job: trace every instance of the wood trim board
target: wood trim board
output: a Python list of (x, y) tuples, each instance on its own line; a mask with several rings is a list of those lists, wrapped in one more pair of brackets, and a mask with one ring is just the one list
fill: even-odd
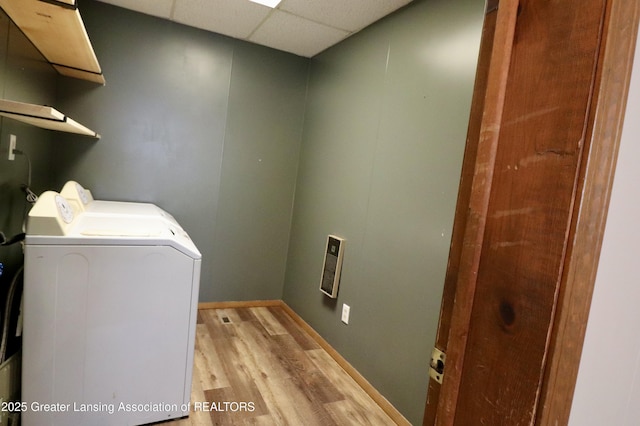
[(640, 0), (610, 0), (607, 6), (604, 31), (606, 35), (600, 55), (596, 87), (587, 132), (590, 136), (584, 151), (584, 166), (579, 177), (578, 193), (582, 194), (581, 201), (576, 204), (570, 238), (571, 243), (567, 254), (557, 306), (557, 312), (550, 339), (549, 360), (543, 383), (540, 406), (536, 425), (568, 424), (586, 329), (604, 232), (624, 119), (640, 18)]
[(497, 9), (495, 32), (492, 41), (491, 59), (488, 68), (486, 89), (484, 93), (483, 108), (473, 174), (468, 202), (468, 212), (464, 221), (464, 243), (461, 248), (455, 293), (455, 302), (452, 309), (447, 347), (446, 376), (440, 394), (448, 397), (439, 397), (437, 403), (436, 424), (453, 424), (457, 409), (458, 397), (462, 384), (462, 375), (473, 306), (487, 219), (497, 152), (513, 44), (519, 1), (501, 2), (502, 7)]
[(236, 301), (214, 302), (203, 302), (198, 304), (198, 310), (209, 309), (220, 309), (239, 308), (262, 307), (282, 306), (284, 302), (281, 300), (256, 300), (252, 301)]

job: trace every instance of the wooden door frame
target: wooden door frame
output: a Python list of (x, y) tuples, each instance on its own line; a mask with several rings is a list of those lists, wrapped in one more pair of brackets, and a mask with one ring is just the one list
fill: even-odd
[[(497, 13), (491, 45), (490, 63), (488, 64), (486, 84), (481, 92), (484, 99), (477, 142), (477, 149), (474, 156), (473, 177), (469, 183), (468, 207), (462, 210), (470, 212), (465, 217), (463, 242), (456, 256), (459, 263), (456, 279), (455, 301), (452, 307), (450, 328), (448, 334), (448, 347), (454, 348), (446, 351), (446, 376), (453, 378), (444, 382), (441, 389), (442, 395), (438, 404), (438, 422), (453, 423), (461, 384), (468, 333), (476, 289), (475, 285), (481, 257), (488, 209), (491, 196), (496, 154), (499, 140), (509, 70), (519, 3), (519, 0), (507, 0), (498, 3)], [(455, 394), (455, 398), (448, 397)]]
[[(589, 113), (586, 145), (584, 149), (572, 219), (568, 230), (570, 243), (563, 257), (564, 266), (546, 351), (546, 360), (535, 418), (536, 425), (552, 425), (568, 423), (598, 264), (624, 117), (640, 16), (640, 0), (607, 0), (592, 102)], [(461, 288), (454, 283), (453, 289), (444, 289), (455, 292), (455, 301), (450, 319), (442, 318), (456, 341), (457, 349), (447, 354), (444, 383), (441, 389), (431, 381), (429, 395), (439, 399), (437, 415), (426, 409), (424, 423), (453, 424), (460, 380), (466, 333), (469, 327), (470, 308), (473, 304), (474, 287)], [(464, 244), (477, 243), (478, 224), (464, 214), (476, 199), (476, 204), (491, 185), (491, 179), (485, 180), (484, 188), (471, 187), (470, 177), (463, 174), (454, 230), (465, 234)], [(501, 106), (488, 106), (489, 102), (499, 102), (495, 88), (500, 86), (500, 68), (504, 69), (504, 63), (490, 65), (484, 89), (473, 95), (486, 97), (486, 105), (481, 107), (480, 115)], [(464, 282), (460, 277), (473, 275), (474, 263), (464, 259), (460, 252), (454, 253), (454, 240), (448, 266), (460, 267), (453, 275), (457, 283)], [(494, 34), (497, 43), (504, 43), (509, 30), (506, 26), (513, 24), (512, 16), (515, 0), (501, 0), (500, 5), (511, 6), (512, 12), (502, 11), (503, 20), (498, 17)], [(479, 164), (486, 164), (487, 158), (478, 157), (478, 148), (467, 146), (466, 153), (471, 153), (473, 158), (465, 158), (465, 163), (475, 163), (476, 176)], [(486, 137), (481, 130), (476, 141)], [(489, 1), (487, 10), (497, 1)], [(472, 134), (467, 144), (474, 143)], [(448, 346), (448, 338), (444, 337), (444, 344)]]
[(595, 91), (596, 98), (591, 106), (588, 134), (592, 135), (589, 147), (584, 152), (584, 165), (581, 171), (578, 190), (581, 195), (574, 206), (574, 219), (570, 231), (571, 245), (565, 259), (564, 269), (548, 351), (548, 361), (545, 371), (536, 424), (541, 425), (555, 425), (568, 423), (589, 314), (606, 222), (626, 108), (629, 86), (634, 58), (640, 12), (640, 0), (608, 0), (604, 31), (605, 38), (602, 46), (596, 80), (599, 84)]

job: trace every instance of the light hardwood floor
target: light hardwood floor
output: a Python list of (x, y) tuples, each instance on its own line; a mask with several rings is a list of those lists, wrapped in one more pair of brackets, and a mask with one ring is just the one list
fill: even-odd
[(396, 425), (393, 421), (331, 357), (280, 307), (251, 307), (247, 308), (211, 309), (200, 310), (198, 316), (194, 369), (191, 400), (192, 406), (189, 418), (160, 423), (167, 426), (252, 425), (302, 425), (306, 426), (353, 425)]

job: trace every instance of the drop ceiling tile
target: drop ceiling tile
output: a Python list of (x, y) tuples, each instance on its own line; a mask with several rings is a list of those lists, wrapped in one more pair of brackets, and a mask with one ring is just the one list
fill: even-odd
[(300, 56), (311, 57), (347, 37), (350, 33), (345, 31), (322, 25), (279, 10), (274, 10), (267, 20), (255, 31), (248, 40), (252, 42), (286, 51)]
[(266, 17), (273, 9), (253, 2), (234, 0), (177, 0), (172, 18), (177, 22), (241, 39), (247, 38), (252, 32)]
[(302, 0), (283, 0), (278, 9), (291, 13), (320, 23), (352, 32), (358, 31), (388, 14), (411, 2), (413, 0), (322, 0), (318, 1)]
[(98, 0), (115, 6), (119, 6), (127, 9), (162, 18), (169, 19), (171, 15), (171, 11), (173, 6), (174, 0)]
[(311, 57), (412, 1), (413, 0), (283, 0), (275, 10), (246, 0), (98, 0), (100, 1), (150, 15), (168, 19), (190, 26), (253, 42), (302, 56)]

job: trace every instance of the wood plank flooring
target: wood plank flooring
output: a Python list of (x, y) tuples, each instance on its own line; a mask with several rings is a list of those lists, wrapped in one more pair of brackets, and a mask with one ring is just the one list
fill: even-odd
[(392, 420), (333, 359), (280, 307), (252, 307), (248, 308), (208, 309), (198, 311), (198, 318), (190, 414), (189, 418), (160, 423), (167, 426), (256, 425), (303, 425), (307, 426), (354, 425), (396, 425)]

